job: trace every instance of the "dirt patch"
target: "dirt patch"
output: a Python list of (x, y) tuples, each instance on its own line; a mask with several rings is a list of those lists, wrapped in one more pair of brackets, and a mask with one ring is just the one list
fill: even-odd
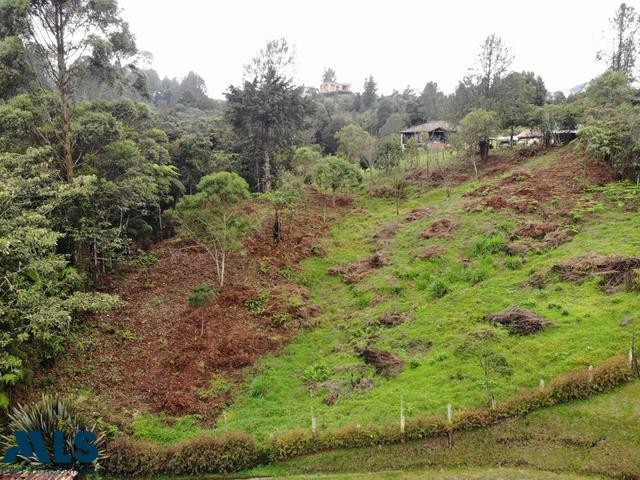
[(340, 383), (334, 380), (330, 380), (320, 384), (319, 388), (328, 390), (328, 392), (324, 395), (323, 399), (323, 403), (328, 406), (336, 404), (339, 399), (340, 395), (341, 387)]
[(542, 243), (542, 248), (554, 248), (565, 242), (568, 239), (575, 234), (575, 230), (568, 228), (566, 229), (560, 229), (549, 233), (544, 236)]
[(389, 260), (385, 252), (379, 251), (370, 256), (351, 263), (339, 265), (328, 270), (328, 274), (333, 275), (341, 275), (345, 283), (351, 284), (356, 283), (363, 279), (372, 269), (377, 269), (389, 264)]
[(515, 308), (511, 308), (506, 311), (487, 315), (485, 320), (498, 324), (506, 328), (509, 333), (515, 335), (531, 335), (537, 333), (550, 326), (554, 326), (553, 322), (547, 320), (532, 312), (523, 309)]
[(411, 319), (412, 315), (410, 312), (387, 312), (383, 314), (378, 317), (378, 324), (385, 327), (394, 327), (401, 324), (406, 322), (407, 320)]
[(416, 254), (416, 259), (426, 260), (439, 257), (443, 255), (447, 251), (444, 247), (440, 245), (431, 245), (426, 247)]
[(426, 239), (437, 238), (446, 239), (450, 238), (450, 234), (453, 229), (456, 225), (448, 219), (441, 219), (434, 222), (425, 230), (420, 234), (421, 238)]
[(575, 234), (575, 230), (555, 223), (544, 223), (527, 222), (514, 230), (511, 236), (511, 240), (508, 246), (508, 252), (513, 255), (525, 253), (532, 250), (539, 249), (555, 248), (565, 242)]
[(361, 377), (356, 380), (353, 385), (353, 389), (357, 391), (366, 391), (371, 390), (374, 386), (374, 382), (370, 379), (365, 377)]
[[(460, 184), (474, 178), (473, 168), (470, 162), (466, 162), (462, 161), (449, 163), (442, 167), (437, 160), (433, 160), (427, 169), (426, 165), (422, 165), (407, 169), (405, 172), (405, 180), (416, 188), (424, 191), (431, 187), (436, 187), (446, 185), (452, 186)], [(526, 160), (526, 158), (516, 158), (505, 155), (490, 155), (486, 160), (477, 163), (479, 178), (490, 178), (501, 174), (513, 168), (514, 164)]]
[(555, 231), (558, 227), (558, 225), (554, 223), (541, 223), (527, 222), (515, 229), (512, 235), (512, 239), (519, 237), (527, 237), (540, 240), (544, 238), (548, 233)]
[(430, 340), (416, 339), (408, 342), (406, 349), (410, 355), (423, 354), (431, 350), (433, 346), (433, 342)]
[(398, 223), (394, 223), (384, 227), (380, 230), (374, 234), (373, 238), (378, 241), (384, 242), (390, 240), (395, 237), (400, 230), (402, 226)]
[[(553, 213), (567, 213), (571, 211), (584, 191), (585, 185), (602, 185), (613, 180), (615, 176), (613, 171), (607, 166), (593, 159), (572, 155), (568, 149), (558, 153), (559, 158), (551, 166), (531, 171), (516, 171), (506, 177), (488, 184), (482, 185), (471, 192), (467, 192), (464, 196), (470, 198), (466, 205), (467, 211), (475, 211), (488, 207), (498, 210), (505, 209), (510, 209), (518, 213), (538, 213), (544, 216)], [(552, 204), (552, 199), (563, 199), (557, 205)]]
[(613, 293), (621, 289), (632, 290), (637, 288), (637, 276), (636, 269), (640, 268), (640, 257), (634, 256), (633, 257), (616, 254), (606, 256), (590, 253), (558, 263), (552, 267), (551, 273), (559, 274), (561, 280), (580, 283), (594, 276), (602, 278), (601, 287), (606, 293)]
[[(345, 210), (331, 207), (331, 199), (319, 193), (310, 191), (306, 208), (300, 207), (283, 225), (283, 242), (273, 244), (271, 211), (258, 202), (252, 202), (258, 225), (239, 251), (229, 254), (225, 286), (212, 302), (199, 308), (188, 307), (187, 299), (195, 285), (204, 283), (216, 285), (215, 263), (204, 249), (188, 240), (175, 238), (155, 244), (149, 251), (158, 261), (150, 267), (106, 278), (100, 289), (120, 295), (123, 304), (105, 315), (87, 319), (78, 337), (69, 342), (67, 354), (48, 369), (41, 369), (32, 383), (15, 393), (15, 400), (26, 401), (39, 397), (45, 391), (92, 391), (85, 404), (93, 413), (121, 426), (131, 417), (131, 412), (165, 412), (173, 415), (202, 414), (205, 421), (212, 420), (231, 397), (236, 386), (242, 381), (244, 369), (252, 365), (263, 355), (276, 352), (296, 334), (300, 327), (319, 312), (318, 307), (309, 303), (308, 291), (288, 279), (301, 259), (313, 255), (313, 248), (327, 230), (327, 225), (336, 220)], [(213, 377), (225, 378), (230, 387), (212, 395), (210, 391)], [(260, 299), (260, 306), (250, 309), (245, 302)]]
[(392, 352), (386, 351), (371, 347), (367, 347), (360, 351), (359, 355), (364, 361), (364, 362), (374, 367), (377, 374), (388, 376), (394, 376), (400, 373), (404, 367), (404, 361)]
[(433, 209), (429, 207), (422, 208), (415, 208), (410, 211), (403, 219), (407, 222), (411, 222), (419, 220), (433, 213)]

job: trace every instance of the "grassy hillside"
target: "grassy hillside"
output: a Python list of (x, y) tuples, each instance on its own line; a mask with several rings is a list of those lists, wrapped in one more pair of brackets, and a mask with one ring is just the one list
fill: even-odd
[[(640, 474), (639, 454), (640, 450), (640, 410), (637, 399), (640, 394), (640, 382), (634, 382), (615, 391), (586, 400), (557, 406), (530, 414), (526, 418), (514, 420), (486, 429), (461, 433), (456, 436), (453, 447), (449, 448), (444, 439), (433, 439), (392, 446), (334, 451), (294, 459), (278, 465), (263, 467), (244, 473), (248, 477), (265, 475), (284, 476), (335, 472), (335, 478), (346, 478), (336, 472), (353, 472), (352, 478), (370, 478), (365, 472), (391, 472), (387, 474), (375, 474), (372, 478), (422, 478), (426, 479), (455, 478), (527, 478), (544, 479), (557, 477), (544, 471), (563, 472), (605, 478), (638, 478)], [(508, 468), (495, 469), (497, 465)], [(402, 474), (392, 472), (403, 470)]]
[[(425, 188), (426, 180), (412, 181), (407, 198), (401, 202), (399, 217), (393, 200), (360, 193), (354, 206), (321, 243), (322, 255), (307, 259), (297, 277), (311, 293), (311, 301), (323, 307), (316, 326), (299, 334), (280, 354), (260, 360), (216, 425), (218, 430), (240, 429), (266, 440), (270, 434), (298, 427), (309, 428), (312, 410), (321, 428), (353, 422), (366, 424), (398, 421), (401, 396), (406, 417), (421, 412), (445, 414), (448, 402), (457, 409), (487, 403), (487, 384), (498, 400), (570, 370), (587, 367), (628, 349), (638, 295), (622, 288), (606, 291), (598, 275), (578, 284), (547, 275), (555, 263), (587, 253), (631, 255), (639, 249), (637, 187), (618, 183), (604, 189), (593, 187), (610, 180), (609, 171), (595, 164), (587, 165), (570, 150), (559, 150), (531, 159), (494, 157), (482, 168), (480, 180), (463, 181), (453, 188)], [(513, 306), (533, 312), (553, 324), (535, 335), (515, 335), (485, 320), (484, 316)], [(171, 423), (149, 415), (136, 418), (133, 431), (140, 437), (167, 442), (198, 434), (197, 419)], [(483, 374), (479, 355), (467, 346), (480, 338), (507, 361), (510, 372)], [(363, 350), (371, 348), (395, 355), (404, 363), (388, 375), (363, 361)], [(528, 237), (526, 225), (531, 222), (568, 234), (555, 244)], [(357, 276), (345, 279), (327, 272), (376, 253), (382, 264), (365, 272), (367, 261), (346, 269)], [(447, 227), (433, 232), (428, 240), (423, 233), (433, 224)], [(400, 323), (390, 326), (379, 320), (384, 314)], [(408, 178), (420, 178), (424, 171), (407, 171)], [(428, 248), (429, 259), (416, 258)]]

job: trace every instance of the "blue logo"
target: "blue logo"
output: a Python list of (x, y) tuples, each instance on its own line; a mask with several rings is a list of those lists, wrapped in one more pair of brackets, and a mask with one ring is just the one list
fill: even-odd
[(53, 437), (53, 459), (46, 446), (42, 433), (39, 431), (15, 431), (14, 436), (18, 445), (8, 449), (3, 458), (3, 463), (14, 463), (20, 458), (36, 459), (40, 464), (70, 464), (76, 462), (83, 464), (89, 464), (95, 461), (98, 457), (98, 450), (95, 444), (97, 437), (93, 432), (87, 431), (80, 431), (76, 433), (73, 442), (74, 451), (70, 452), (65, 451), (65, 442), (64, 433), (60, 431), (55, 431)]

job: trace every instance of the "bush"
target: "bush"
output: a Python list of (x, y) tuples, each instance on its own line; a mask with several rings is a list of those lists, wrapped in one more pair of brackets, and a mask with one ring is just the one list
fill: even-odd
[(151, 476), (158, 475), (164, 472), (167, 458), (162, 456), (162, 449), (156, 445), (149, 442), (134, 440), (124, 436), (120, 436), (107, 444), (105, 451), (105, 458), (100, 464), (108, 474), (120, 476)]
[[(96, 427), (96, 422), (90, 422), (80, 414), (75, 404), (67, 400), (45, 395), (38, 402), (27, 405), (17, 405), (8, 416), (9, 422), (6, 429), (10, 432), (23, 431), (40, 431), (51, 459), (53, 457), (54, 449), (53, 444), (54, 432), (62, 430), (65, 440), (65, 451), (70, 452), (74, 450), (74, 437), (78, 431), (90, 431), (96, 434), (97, 440), (93, 443), (99, 449), (99, 459), (102, 455), (105, 435)], [(1, 440), (5, 450), (16, 445), (16, 441), (13, 435), (2, 435)], [(21, 459), (26, 463), (35, 463), (34, 459)], [(72, 459), (72, 465), (76, 465), (76, 461)]]
[(186, 442), (170, 449), (172, 454), (167, 465), (169, 474), (176, 475), (196, 475), (206, 473), (229, 473), (249, 468), (256, 465), (258, 457), (258, 451), (255, 441), (251, 435), (239, 432), (233, 432), (220, 436), (207, 436)]
[(194, 287), (191, 293), (188, 298), (188, 305), (191, 307), (200, 307), (205, 305), (215, 299), (217, 292), (216, 288), (210, 284), (199, 284)]
[(431, 283), (430, 288), (430, 292), (434, 298), (440, 298), (445, 296), (449, 292), (449, 288), (447, 284), (443, 281), (439, 279), (434, 279)]
[(325, 364), (318, 363), (310, 366), (306, 368), (301, 379), (305, 382), (322, 382), (328, 380), (330, 374), (329, 370)]
[(251, 435), (239, 432), (230, 432), (219, 436), (206, 436), (184, 442), (165, 448), (143, 441), (134, 441), (123, 436), (109, 443), (106, 450), (107, 457), (103, 465), (105, 470), (109, 475), (126, 476), (185, 475), (197, 475), (205, 473), (227, 473), (241, 470), (256, 466), (259, 458), (259, 452), (254, 439)]
[(499, 233), (488, 236), (476, 237), (472, 243), (470, 251), (472, 256), (479, 256), (507, 252), (507, 244), (504, 235)]

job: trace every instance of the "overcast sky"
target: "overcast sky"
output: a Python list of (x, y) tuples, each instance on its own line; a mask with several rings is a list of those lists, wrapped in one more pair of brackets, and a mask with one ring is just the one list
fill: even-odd
[[(458, 81), (473, 63), (482, 40), (490, 33), (498, 33), (515, 55), (514, 70), (531, 70), (542, 76), (549, 90), (565, 90), (591, 79), (604, 69), (595, 60), (595, 53), (606, 44), (604, 33), (620, 0), (603, 0), (596, 2), (581, 0), (540, 0), (533, 2), (518, 2), (503, 0), (468, 1), (452, 0), (435, 2), (430, 0), (376, 1), (323, 0), (319, 1), (267, 0), (214, 1), (210, 0), (120, 0), (124, 18), (136, 36), (139, 49), (149, 51), (153, 56), (152, 66), (161, 76), (182, 77), (192, 69), (205, 79), (210, 97), (221, 98), (229, 84), (236, 84), (242, 79), (242, 68), (269, 39), (284, 37), (297, 49), (297, 80), (307, 86), (318, 86), (325, 66), (336, 69), (338, 81), (351, 82), (354, 90), (361, 91), (365, 76), (372, 74), (377, 82), (380, 93), (389, 94), (395, 89), (402, 91), (408, 84), (419, 92), (427, 81), (436, 81), (446, 93), (453, 91)], [(626, 2), (638, 8), (635, 2)]]

